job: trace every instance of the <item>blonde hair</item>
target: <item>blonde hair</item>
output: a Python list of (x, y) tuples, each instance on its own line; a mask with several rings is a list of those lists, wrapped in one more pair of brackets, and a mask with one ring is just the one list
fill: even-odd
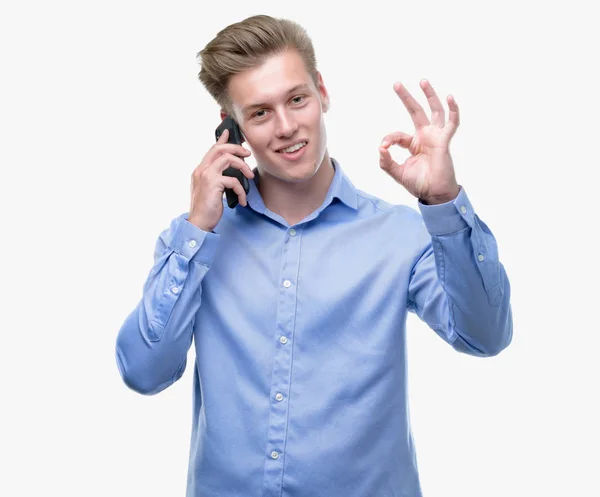
[(198, 76), (205, 88), (227, 114), (235, 118), (232, 102), (227, 92), (229, 80), (233, 75), (261, 65), (270, 57), (290, 49), (296, 50), (304, 62), (307, 71), (318, 88), (316, 60), (313, 44), (305, 29), (294, 21), (263, 15), (256, 15), (230, 25), (219, 32), (198, 54), (201, 69)]

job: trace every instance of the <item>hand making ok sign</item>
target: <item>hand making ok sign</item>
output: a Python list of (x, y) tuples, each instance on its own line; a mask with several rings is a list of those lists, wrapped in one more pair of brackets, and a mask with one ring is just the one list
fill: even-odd
[[(451, 201), (458, 195), (460, 188), (456, 181), (453, 163), (449, 150), (449, 143), (459, 124), (459, 109), (453, 97), (448, 95), (449, 120), (445, 123), (445, 111), (437, 95), (427, 80), (419, 82), (428, 100), (432, 113), (430, 121), (421, 106), (400, 82), (394, 83), (394, 89), (409, 112), (416, 128), (414, 134), (410, 135), (399, 131), (391, 133), (385, 136), (379, 148), (381, 168), (412, 194), (426, 204), (437, 204)], [(409, 150), (412, 155), (401, 165), (393, 160), (388, 149), (393, 143)]]

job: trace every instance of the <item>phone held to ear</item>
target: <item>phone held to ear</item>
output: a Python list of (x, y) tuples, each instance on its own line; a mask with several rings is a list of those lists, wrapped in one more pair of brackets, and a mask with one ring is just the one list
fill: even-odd
[[(217, 141), (225, 129), (229, 129), (228, 143), (232, 143), (240, 145), (245, 141), (241, 131), (235, 120), (228, 115), (216, 129), (215, 134)], [(240, 182), (246, 193), (248, 194), (250, 187), (248, 178), (238, 169), (230, 166), (222, 172), (223, 175), (237, 178)], [(234, 208), (239, 202), (238, 196), (233, 189), (227, 188), (225, 190), (227, 202), (230, 208)]]

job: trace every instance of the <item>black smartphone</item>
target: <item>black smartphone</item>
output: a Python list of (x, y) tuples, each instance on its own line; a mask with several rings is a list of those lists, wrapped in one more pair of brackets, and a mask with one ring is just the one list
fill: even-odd
[[(228, 143), (232, 143), (240, 145), (245, 141), (242, 132), (235, 120), (229, 116), (227, 116), (216, 129), (215, 136), (217, 141), (225, 129), (229, 129)], [(250, 187), (248, 178), (240, 170), (230, 166), (223, 171), (223, 175), (237, 178), (240, 182), (246, 193), (248, 194)], [(227, 203), (230, 208), (234, 208), (239, 202), (238, 196), (233, 189), (227, 188), (225, 190)]]

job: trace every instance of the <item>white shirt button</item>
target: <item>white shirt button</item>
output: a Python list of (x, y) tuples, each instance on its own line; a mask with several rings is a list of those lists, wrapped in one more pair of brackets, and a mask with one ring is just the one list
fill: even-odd
[(466, 214), (467, 210), (465, 206), (461, 206), (461, 208), (460, 209), (463, 214)]
[(291, 286), (291, 282), (289, 280), (285, 280), (283, 283), (284, 287), (289, 288)]
[(290, 237), (291, 236), (295, 236), (296, 234), (296, 230), (293, 228), (289, 230)]
[(194, 248), (197, 244), (198, 243), (194, 240), (191, 240), (189, 243), (189, 247)]
[(281, 393), (277, 393), (275, 397), (277, 401), (282, 401), (283, 399), (283, 395)]
[(177, 294), (179, 292), (179, 288), (176, 286), (175, 286), (171, 288), (172, 293)]
[(286, 344), (288, 340), (285, 336), (281, 336), (280, 338), (280, 342), (283, 344)]
[(484, 256), (481, 254), (479, 254), (478, 257), (478, 259), (480, 262), (484, 260)]
[(271, 454), (272, 459), (278, 459), (279, 455), (277, 451), (272, 451)]

